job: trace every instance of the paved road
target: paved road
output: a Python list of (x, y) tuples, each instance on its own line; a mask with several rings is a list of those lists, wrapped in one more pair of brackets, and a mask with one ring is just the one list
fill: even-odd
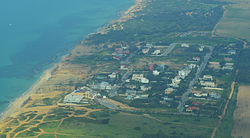
[(179, 103), (179, 106), (177, 108), (179, 112), (183, 112), (185, 103), (188, 101), (188, 96), (192, 91), (193, 87), (197, 82), (201, 74), (204, 70), (213, 52), (214, 47), (208, 46), (207, 46), (210, 50), (210, 52), (205, 55), (204, 60), (198, 69), (193, 80), (190, 81), (189, 86), (187, 91), (182, 95), (181, 100)]
[(160, 55), (161, 56), (167, 56), (171, 51), (172, 53), (172, 51), (178, 43), (174, 43), (170, 44), (170, 46), (164, 51), (165, 52)]
[[(112, 97), (117, 95), (117, 92), (121, 85), (122, 86), (128, 78), (132, 73), (132, 71), (134, 70), (130, 69), (122, 76), (121, 81), (121, 83), (117, 85), (119, 86), (115, 88), (114, 88), (110, 91), (109, 96), (111, 96)], [(127, 64), (125, 65), (129, 64), (130, 60), (135, 56), (135, 53), (131, 53), (125, 60), (120, 62), (120, 64)], [(137, 50), (136, 52), (138, 52)]]

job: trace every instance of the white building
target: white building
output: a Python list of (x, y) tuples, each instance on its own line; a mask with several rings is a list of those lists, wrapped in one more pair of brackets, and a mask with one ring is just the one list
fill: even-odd
[(153, 75), (157, 76), (161, 73), (156, 70), (154, 70), (153, 73)]
[(181, 44), (181, 47), (189, 48), (189, 45), (185, 43)]
[(143, 74), (133, 74), (132, 79), (133, 80), (137, 81), (141, 81), (142, 77), (143, 79)]
[(148, 48), (144, 49), (142, 49), (142, 53), (144, 54), (148, 54), (148, 53), (150, 49)]
[(65, 103), (80, 103), (80, 102), (83, 98), (83, 96), (76, 95), (70, 94), (69, 94), (66, 96), (65, 97), (63, 101)]
[(151, 89), (151, 87), (148, 87), (144, 85), (143, 85), (139, 87), (141, 88), (140, 89), (143, 91), (147, 91)]
[(159, 55), (161, 52), (160, 50), (156, 50), (151, 54), (155, 55)]
[(113, 72), (113, 73), (109, 75), (108, 74), (109, 78), (114, 79), (117, 77), (117, 72)]
[(141, 83), (145, 83), (145, 84), (149, 83), (149, 80), (146, 78), (142, 78), (141, 81)]

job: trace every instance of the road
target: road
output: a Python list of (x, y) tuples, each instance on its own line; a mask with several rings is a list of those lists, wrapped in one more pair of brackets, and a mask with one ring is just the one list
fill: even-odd
[(213, 52), (213, 50), (214, 48), (210, 46), (206, 46), (210, 49), (210, 52), (206, 54), (202, 63), (198, 69), (193, 80), (190, 81), (189, 86), (186, 92), (182, 95), (181, 100), (179, 103), (179, 106), (177, 108), (179, 112), (183, 112), (185, 103), (188, 101), (188, 96), (192, 91), (193, 87), (197, 82), (201, 74), (204, 70), (205, 69), (208, 62)]
[[(116, 96), (117, 94), (117, 92), (121, 85), (122, 86), (128, 78), (132, 73), (133, 70), (132, 69), (128, 69), (126, 73), (122, 76), (121, 81), (120, 85), (119, 83), (117, 87), (112, 89), (109, 94), (110, 97)], [(131, 59), (134, 57), (136, 52), (139, 52), (137, 51), (135, 52), (130, 54), (125, 60), (120, 62), (120, 64), (123, 64), (128, 65)]]
[(160, 55), (161, 56), (167, 56), (171, 51), (172, 53), (172, 51), (178, 43), (171, 43), (169, 47), (164, 51), (165, 52)]
[(234, 81), (231, 85), (231, 91), (226, 103), (222, 114), (222, 115), (218, 117), (221, 119), (219, 119), (217, 124), (212, 133), (211, 138), (214, 138), (218, 129), (220, 126), (222, 122), (222, 121), (224, 118), (226, 114), (227, 109), (230, 101), (234, 93), (235, 83), (236, 85), (236, 79), (238, 75), (239, 70), (237, 70), (235, 76), (234, 77)]

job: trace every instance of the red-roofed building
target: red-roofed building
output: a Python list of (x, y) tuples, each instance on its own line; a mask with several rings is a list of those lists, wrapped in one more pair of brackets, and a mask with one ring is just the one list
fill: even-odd
[(195, 111), (193, 110), (199, 111), (201, 109), (198, 107), (190, 107), (186, 108), (186, 111), (189, 112)]
[(154, 69), (154, 64), (150, 64), (148, 67), (149, 70), (153, 71)]
[(197, 106), (201, 104), (198, 102), (192, 102), (192, 105), (196, 105)]

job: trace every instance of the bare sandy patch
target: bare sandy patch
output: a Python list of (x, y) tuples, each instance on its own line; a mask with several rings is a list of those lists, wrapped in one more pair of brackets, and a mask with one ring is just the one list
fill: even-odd
[(250, 101), (250, 86), (240, 86), (239, 89), (239, 91), (237, 99), (237, 107), (234, 113), (234, 118), (233, 125), (232, 136), (238, 138), (236, 137), (241, 137), (246, 138), (250, 136)]

